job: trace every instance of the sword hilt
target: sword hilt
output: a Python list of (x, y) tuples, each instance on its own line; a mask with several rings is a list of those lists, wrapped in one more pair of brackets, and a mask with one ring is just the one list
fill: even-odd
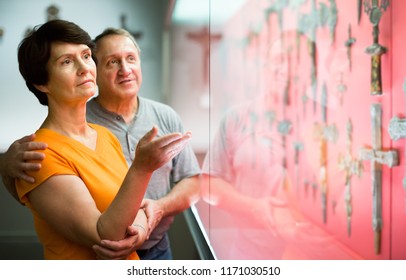
[(371, 95), (382, 95), (382, 86), (381, 67), (381, 60), (380, 56), (373, 56), (371, 60), (372, 65), (371, 72), (371, 86), (370, 91)]
[(366, 49), (366, 53), (370, 55), (371, 55), (371, 87), (370, 92), (371, 90), (371, 95), (382, 95), (382, 90), (381, 59), (381, 55), (385, 53), (386, 53), (387, 49), (384, 47), (376, 43), (375, 43), (371, 46), (370, 46)]

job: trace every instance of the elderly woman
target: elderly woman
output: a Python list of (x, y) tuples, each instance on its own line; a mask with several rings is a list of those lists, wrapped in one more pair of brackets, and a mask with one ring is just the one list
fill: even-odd
[[(36, 179), (34, 184), (18, 179), (16, 185), (19, 198), (32, 212), (37, 233), (44, 248), (45, 259), (93, 259), (97, 258), (91, 246), (103, 239), (114, 240), (124, 239), (128, 226), (133, 225), (140, 229), (138, 241), (141, 245), (146, 238), (147, 223), (145, 213), (140, 207), (149, 179), (154, 171), (176, 155), (184, 146), (190, 138), (190, 134), (175, 133), (154, 139), (158, 130), (154, 127), (140, 140), (135, 153), (135, 159), (129, 169), (122, 153), (122, 149), (116, 137), (105, 128), (86, 121), (86, 102), (96, 93), (96, 67), (92, 57), (93, 43), (88, 33), (72, 22), (55, 19), (35, 28), (33, 32), (21, 42), (18, 51), (19, 69), (30, 91), (32, 91), (42, 104), (48, 106), (48, 115), (36, 133), (35, 141), (48, 143), (48, 148), (44, 151), (45, 159), (41, 162), (42, 168), (29, 174)], [(135, 251), (129, 258), (139, 259)]]

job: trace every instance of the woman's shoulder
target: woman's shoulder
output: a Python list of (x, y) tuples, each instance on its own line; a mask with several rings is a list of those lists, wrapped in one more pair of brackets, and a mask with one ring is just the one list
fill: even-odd
[(35, 133), (35, 142), (43, 142), (47, 143), (48, 147), (53, 145), (54, 144), (58, 145), (60, 142), (64, 142), (64, 136), (50, 129), (46, 128), (39, 128)]

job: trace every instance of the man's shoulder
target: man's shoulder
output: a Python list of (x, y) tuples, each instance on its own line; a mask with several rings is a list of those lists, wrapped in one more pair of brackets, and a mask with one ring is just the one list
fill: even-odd
[(158, 114), (160, 115), (163, 114), (177, 114), (176, 112), (170, 105), (154, 100), (143, 97), (139, 97), (139, 100), (140, 104), (144, 110), (149, 111), (153, 111)]
[(142, 103), (147, 106), (157, 107), (161, 107), (168, 108), (172, 110), (173, 110), (171, 106), (162, 102), (151, 99), (144, 97), (140, 97), (139, 95), (138, 99), (139, 98), (140, 103)]

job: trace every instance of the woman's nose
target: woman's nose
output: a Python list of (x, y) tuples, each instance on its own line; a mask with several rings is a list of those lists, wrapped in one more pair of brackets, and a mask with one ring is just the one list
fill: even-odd
[(88, 62), (81, 60), (80, 60), (78, 69), (79, 69), (80, 74), (85, 73), (89, 71), (90, 71), (91, 66)]

